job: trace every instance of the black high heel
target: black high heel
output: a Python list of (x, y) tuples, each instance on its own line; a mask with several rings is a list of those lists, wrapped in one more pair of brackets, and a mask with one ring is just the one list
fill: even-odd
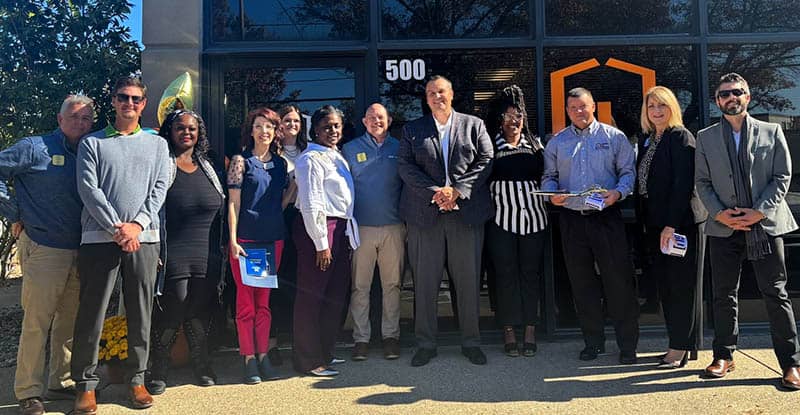
[(515, 338), (513, 342), (509, 342), (508, 339), (509, 336), (514, 337), (514, 328), (507, 325), (504, 329), (505, 338), (506, 342), (504, 346), (504, 351), (507, 356), (512, 357), (519, 357), (520, 353), (519, 354), (518, 346)]
[(681, 368), (685, 367), (688, 362), (689, 355), (689, 351), (684, 351), (684, 354), (682, 358), (678, 360), (670, 362), (665, 361), (662, 357), (657, 366), (658, 369), (674, 369)]

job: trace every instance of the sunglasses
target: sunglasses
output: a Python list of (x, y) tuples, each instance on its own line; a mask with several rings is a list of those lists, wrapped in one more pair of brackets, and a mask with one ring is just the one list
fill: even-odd
[(512, 114), (506, 113), (502, 114), (503, 121), (510, 121), (517, 122), (523, 120), (523, 115), (519, 114)]
[(134, 104), (139, 104), (143, 102), (145, 98), (146, 97), (140, 96), (129, 95), (122, 93), (117, 93), (115, 96), (117, 100), (124, 103), (129, 101), (129, 100)]
[(729, 98), (731, 94), (737, 97), (739, 97), (746, 94), (746, 90), (739, 88), (735, 88), (737, 89), (724, 90), (720, 90), (717, 94), (718, 98), (725, 99)]

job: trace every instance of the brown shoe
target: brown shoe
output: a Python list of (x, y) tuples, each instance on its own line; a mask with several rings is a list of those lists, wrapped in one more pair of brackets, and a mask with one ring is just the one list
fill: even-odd
[(383, 341), (384, 358), (388, 360), (392, 360), (396, 359), (400, 357), (400, 348), (398, 339), (394, 338), (385, 338)]
[(369, 344), (365, 342), (356, 342), (352, 351), (351, 357), (353, 361), (364, 361), (368, 359)]
[(131, 404), (134, 409), (145, 409), (151, 407), (153, 404), (153, 399), (152, 397), (144, 385), (136, 385), (130, 387), (130, 398)]
[(782, 386), (788, 389), (795, 390), (800, 390), (800, 371), (797, 366), (791, 366), (784, 371), (783, 376), (781, 382)]
[(735, 364), (733, 360), (720, 359), (716, 359), (705, 369), (704, 374), (706, 377), (717, 378), (721, 378), (727, 375), (727, 373), (733, 371), (735, 368)]
[(76, 397), (74, 407), (74, 415), (95, 415), (97, 412), (96, 396), (94, 390), (87, 391), (76, 391)]

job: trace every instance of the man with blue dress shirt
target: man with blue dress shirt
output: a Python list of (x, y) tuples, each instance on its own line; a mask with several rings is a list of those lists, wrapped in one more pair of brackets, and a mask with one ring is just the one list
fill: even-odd
[[(50, 134), (23, 138), (0, 154), (0, 214), (13, 224), (12, 230), (15, 237), (23, 275), (20, 301), (24, 312), (17, 356), (14, 390), (22, 415), (41, 414), (45, 412), (42, 400), (45, 386), (52, 392), (74, 393), (74, 384), (70, 375), (73, 330), (79, 301), (79, 282), (77, 270), (77, 253), (81, 238), (81, 217), (82, 204), (77, 187), (76, 156), (79, 139), (90, 131), (94, 121), (94, 105), (92, 100), (82, 95), (70, 95), (63, 102), (57, 118), (59, 128)], [(45, 378), (45, 348), (50, 332), (49, 375)], [(13, 180), (14, 192), (9, 191), (7, 182)]]
[[(558, 133), (546, 144), (542, 191), (566, 191), (570, 193), (581, 193), (592, 187), (601, 188), (592, 196), (555, 195), (549, 198), (554, 205), (564, 207), (560, 211), (560, 226), (565, 262), (586, 347), (579, 354), (580, 360), (592, 360), (605, 351), (604, 318), (602, 298), (606, 299), (607, 310), (615, 328), (620, 364), (636, 364), (636, 350), (639, 332), (638, 321), (639, 310), (635, 288), (633, 265), (630, 258), (623, 221), (617, 203), (632, 192), (635, 178), (635, 157), (633, 148), (624, 133), (614, 127), (599, 122), (594, 118), (595, 103), (590, 92), (584, 88), (576, 88), (568, 91), (567, 112), (572, 124)], [(595, 263), (600, 270), (600, 279), (595, 273)]]
[(355, 191), (355, 202), (354, 215), (359, 225), (360, 245), (352, 255), (352, 288), (350, 310), (354, 323), (353, 334), (355, 345), (352, 354), (353, 361), (367, 360), (371, 329), (369, 318), (370, 302), (370, 293), (376, 262), (379, 269), (383, 298), (381, 333), (383, 341), (384, 356), (387, 360), (399, 358), (400, 284), (404, 261), (405, 243), (405, 227), (399, 215), (399, 206), (402, 184), (398, 171), (398, 159), (399, 141), (388, 133), (392, 120), (387, 111), (381, 104), (376, 103), (369, 106), (362, 121), (367, 129), (365, 134), (345, 144), (342, 152), (350, 167), (353, 176)]

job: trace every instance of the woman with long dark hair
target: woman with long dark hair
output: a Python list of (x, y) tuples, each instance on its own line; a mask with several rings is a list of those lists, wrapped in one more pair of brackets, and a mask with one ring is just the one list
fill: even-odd
[(150, 361), (151, 365), (148, 388), (151, 394), (164, 393), (170, 360), (170, 350), (182, 324), (189, 349), (194, 373), (198, 386), (210, 386), (216, 384), (216, 376), (211, 367), (207, 337), (211, 306), (216, 297), (216, 287), (218, 282), (207, 277), (210, 228), (223, 203), (224, 193), (216, 173), (208, 156), (209, 143), (204, 122), (198, 114), (192, 111), (180, 109), (168, 114), (158, 133), (166, 139), (174, 162), (174, 177), (162, 210), (164, 220), (161, 259), (163, 268), (156, 289), (162, 294), (153, 312)]

